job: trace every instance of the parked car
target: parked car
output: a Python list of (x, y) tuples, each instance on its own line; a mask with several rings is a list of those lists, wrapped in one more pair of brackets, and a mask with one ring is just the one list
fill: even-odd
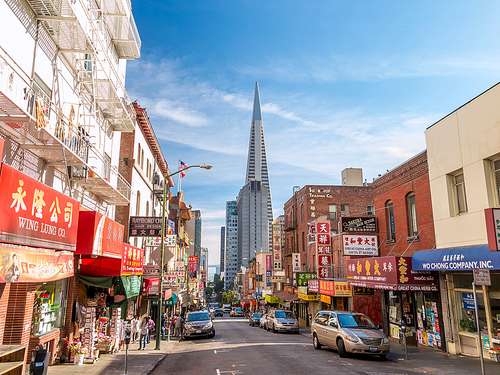
[(213, 326), (212, 320), (208, 312), (204, 311), (197, 311), (195, 312), (189, 312), (186, 317), (184, 322), (183, 331), (183, 337), (187, 338), (190, 337), (196, 337), (205, 336), (212, 339), (215, 335), (215, 330)]
[(262, 316), (262, 314), (260, 313), (254, 313), (250, 315), (249, 320), (249, 325), (253, 326), (258, 325), (260, 325), (260, 320)]
[(390, 350), (388, 339), (382, 331), (380, 326), (377, 327), (368, 317), (361, 313), (330, 310), (325, 310), (317, 313), (311, 325), (311, 331), (314, 348), (318, 350), (324, 345), (337, 350), (340, 357), (345, 357), (350, 353), (354, 353), (374, 355), (378, 355), (383, 359), (385, 359)]
[(290, 332), (299, 333), (299, 324), (294, 313), (288, 310), (274, 310), (269, 313), (266, 326), (267, 330), (272, 330), (273, 332), (284, 331)]
[(222, 309), (215, 309), (215, 317), (219, 316), (222, 317), (224, 316), (224, 313)]
[(243, 310), (240, 308), (235, 308), (231, 311), (230, 316), (235, 317), (243, 317), (244, 315)]
[(266, 328), (268, 314), (266, 313), (267, 314), (263, 314), (261, 318), (260, 317), (259, 328)]
[(229, 304), (225, 304), (223, 307), (223, 312), (226, 313), (230, 313), (231, 311), (231, 305)]

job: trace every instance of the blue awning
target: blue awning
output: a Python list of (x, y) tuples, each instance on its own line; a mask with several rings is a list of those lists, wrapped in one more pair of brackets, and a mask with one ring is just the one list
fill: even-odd
[(438, 271), (462, 271), (466, 270), (471, 271), (476, 268), (495, 270), (500, 270), (500, 251), (489, 251), (488, 244), (477, 245), (418, 251), (413, 255), (412, 260), (413, 270)]

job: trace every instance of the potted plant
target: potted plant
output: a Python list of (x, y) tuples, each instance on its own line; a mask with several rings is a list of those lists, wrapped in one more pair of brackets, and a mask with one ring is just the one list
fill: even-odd
[(84, 360), (85, 354), (89, 353), (88, 352), (87, 348), (83, 347), (82, 343), (78, 340), (76, 340), (69, 344), (69, 350), (73, 355), (74, 353), (74, 364), (77, 365), (82, 365)]
[(490, 358), (492, 360), (496, 362), (500, 362), (500, 347), (496, 347), (494, 348), (490, 348), (488, 352), (489, 352)]

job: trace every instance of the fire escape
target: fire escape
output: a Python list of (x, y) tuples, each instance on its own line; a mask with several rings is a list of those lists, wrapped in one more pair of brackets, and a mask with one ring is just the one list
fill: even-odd
[(58, 102), (56, 92), (49, 97), (34, 77), (29, 76), (0, 46), (0, 132), (11, 138), (22, 147), (45, 161), (47, 166), (56, 168), (71, 180), (111, 205), (128, 205), (130, 197), (130, 185), (120, 174), (102, 148), (98, 149), (93, 142), (96, 136), (102, 137), (107, 131), (133, 131), (135, 127), (135, 111), (125, 89), (122, 76), (117, 67), (119, 59), (134, 59), (140, 56), (140, 41), (128, 0), (37, 0), (27, 0), (29, 8), (19, 2), (7, 1), (17, 17), (36, 20), (37, 29), (36, 43), (48, 43), (42, 39), (37, 40), (39, 34), (50, 38), (64, 67), (73, 75), (75, 90), (78, 97), (74, 103)]

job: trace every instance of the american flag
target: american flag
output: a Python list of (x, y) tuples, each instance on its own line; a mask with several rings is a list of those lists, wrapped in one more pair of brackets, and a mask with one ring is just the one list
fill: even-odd
[[(179, 170), (182, 170), (189, 169), (189, 166), (185, 163), (183, 161), (179, 161)], [(185, 173), (183, 170), (181, 173), (181, 178), (185, 177)]]

